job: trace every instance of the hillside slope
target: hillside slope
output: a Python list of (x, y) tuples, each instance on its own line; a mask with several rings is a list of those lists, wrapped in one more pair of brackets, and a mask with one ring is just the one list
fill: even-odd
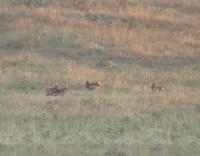
[[(66, 155), (73, 156), (135, 156), (166, 156), (189, 155), (198, 156), (200, 152), (200, 96), (200, 2), (196, 0), (187, 1), (159, 0), (103, 0), (99, 1), (95, 0), (49, 0), (49, 4), (45, 6), (39, 6), (33, 2), (25, 5), (22, 0), (0, 0), (0, 139), (0, 155), (12, 156), (17, 155), (23, 156), (27, 155), (32, 156), (62, 156)], [(62, 86), (68, 85), (71, 87), (63, 97), (56, 97), (46, 96), (45, 89), (57, 82)], [(86, 80), (93, 81), (100, 81), (102, 85), (99, 90), (86, 90), (85, 85)], [(152, 90), (151, 86), (154, 81), (165, 89), (160, 92)]]

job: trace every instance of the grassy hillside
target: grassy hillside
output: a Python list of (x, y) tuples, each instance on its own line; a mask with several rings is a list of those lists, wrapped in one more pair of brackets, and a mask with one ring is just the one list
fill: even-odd
[[(0, 141), (0, 155), (5, 156), (67, 156), (176, 156), (198, 156), (200, 152), (200, 26), (200, 0), (148, 0), (65, 0), (49, 0), (49, 4), (45, 6), (39, 6), (33, 2), (24, 5), (23, 0), (0, 0)], [(67, 84), (71, 87), (63, 97), (47, 97), (45, 93), (46, 88), (58, 82), (63, 86)], [(99, 81), (103, 84), (99, 90), (87, 90), (84, 85), (87, 80), (92, 81)], [(165, 88), (160, 92), (151, 91), (151, 85), (154, 81)]]

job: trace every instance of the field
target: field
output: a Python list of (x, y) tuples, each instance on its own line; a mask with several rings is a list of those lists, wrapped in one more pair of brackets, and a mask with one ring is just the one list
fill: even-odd
[[(0, 156), (189, 156), (200, 156), (200, 150), (200, 10), (200, 0), (194, 0), (98, 0), (49, 0), (49, 5), (39, 6), (33, 2), (24, 5), (23, 0), (0, 0), (0, 141)], [(69, 85), (69, 89), (63, 97), (46, 96), (45, 89), (57, 82), (62, 86)], [(98, 90), (86, 90), (85, 85), (86, 80), (93, 81), (100, 81), (102, 85)], [(162, 91), (153, 91), (150, 86), (154, 81), (165, 89)]]

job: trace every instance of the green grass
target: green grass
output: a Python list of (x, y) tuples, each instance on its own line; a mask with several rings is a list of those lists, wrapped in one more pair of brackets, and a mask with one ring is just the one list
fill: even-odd
[[(24, 5), (19, 1), (12, 1), (6, 2), (0, 0), (0, 49), (0, 156), (24, 156), (28, 155), (33, 156), (126, 156), (198, 156), (200, 152), (200, 72), (199, 49), (200, 42), (198, 34), (199, 30), (199, 2), (194, 0), (190, 2), (184, 0), (181, 2), (169, 0), (165, 2), (155, 0), (147, 1), (102, 1), (97, 3), (88, 1), (75, 2), (71, 0), (62, 1), (67, 6), (55, 4), (52, 0), (49, 5), (43, 7), (33, 4), (29, 6)], [(45, 89), (58, 81), (62, 87), (68, 84), (70, 88), (63, 97), (52, 97), (46, 96)], [(102, 85), (99, 90), (87, 90), (84, 85), (87, 80), (92, 81), (100, 81)], [(165, 88), (162, 92), (155, 92), (151, 90), (151, 85), (154, 81)]]

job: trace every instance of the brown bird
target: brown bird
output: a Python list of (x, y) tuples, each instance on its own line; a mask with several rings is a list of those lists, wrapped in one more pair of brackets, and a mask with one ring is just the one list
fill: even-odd
[(69, 87), (67, 85), (63, 88), (59, 88), (61, 89), (54, 90), (53, 95), (55, 96), (59, 96), (59, 95), (63, 96), (68, 89)]
[(155, 90), (160, 91), (164, 90), (163, 89), (163, 87), (159, 86), (157, 86), (155, 82), (153, 82), (151, 88), (151, 89), (157, 91)]
[(52, 96), (54, 92), (58, 90), (58, 82), (56, 82), (55, 86), (47, 88), (46, 90), (46, 94), (47, 96), (51, 95)]
[(89, 81), (86, 81), (85, 85), (87, 89), (98, 89), (101, 85), (102, 84), (98, 81), (99, 82), (94, 82), (90, 83)]

